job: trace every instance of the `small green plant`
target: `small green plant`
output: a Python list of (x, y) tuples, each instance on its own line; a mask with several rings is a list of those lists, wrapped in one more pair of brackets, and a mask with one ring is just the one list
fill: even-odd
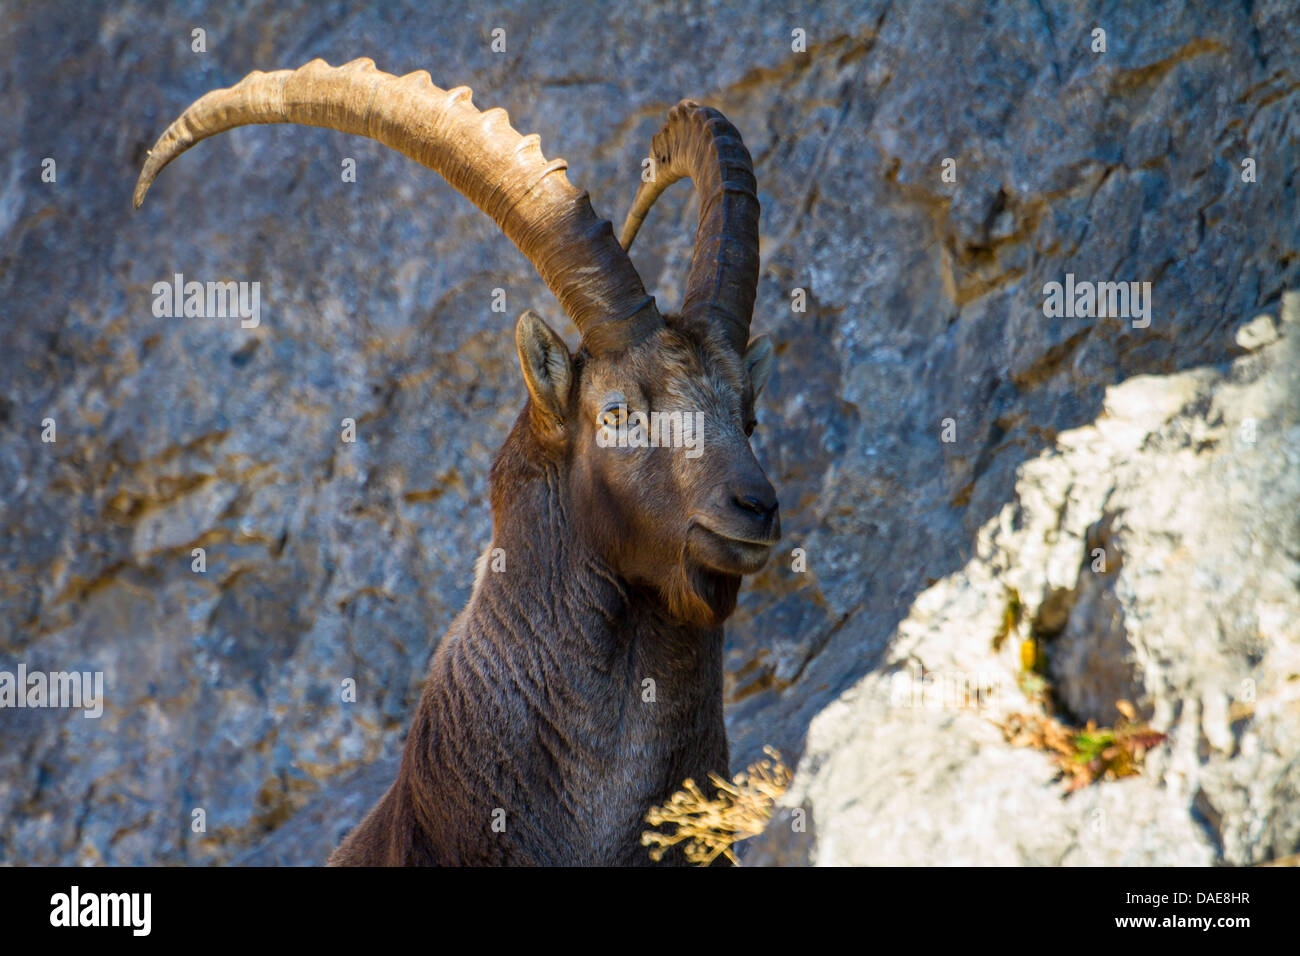
[(1081, 789), (1099, 780), (1112, 780), (1139, 774), (1147, 751), (1164, 742), (1166, 735), (1137, 720), (1136, 710), (1130, 702), (1122, 700), (1116, 704), (1122, 719), (1112, 728), (1098, 728), (1093, 720), (1081, 729), (1072, 729), (1043, 714), (1014, 714), (998, 724), (1006, 740), (1014, 746), (1030, 747), (1050, 752), (1066, 784), (1066, 793)]

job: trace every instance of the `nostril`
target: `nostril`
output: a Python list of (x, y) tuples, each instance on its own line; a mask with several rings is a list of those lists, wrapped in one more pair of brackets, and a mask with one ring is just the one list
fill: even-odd
[(776, 507), (775, 502), (764, 499), (752, 494), (743, 494), (734, 496), (733, 501), (740, 509), (756, 514), (761, 517), (767, 517)]

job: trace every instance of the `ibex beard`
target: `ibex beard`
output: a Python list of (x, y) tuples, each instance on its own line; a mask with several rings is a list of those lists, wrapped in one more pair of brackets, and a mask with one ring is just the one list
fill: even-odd
[[(318, 59), (297, 70), (251, 74), (235, 87), (206, 94), (166, 130), (147, 160), (134, 196), (137, 207), (159, 170), (197, 141), (238, 125), (280, 122), (310, 124), (370, 136), (432, 168), (489, 215), (532, 262), (583, 336), (576, 353), (531, 310), (517, 320), (516, 345), (528, 398), (490, 472), (494, 562), (480, 562), (471, 599), (438, 646), (407, 738), (397, 780), (329, 859), (343, 865), (651, 864), (641, 839), (646, 813), (689, 778), (702, 782), (729, 769), (722, 692), (722, 625), (734, 609), (742, 577), (760, 570), (780, 536), (778, 501), (750, 446), (757, 399), (773, 367), (773, 348), (765, 337), (748, 338), (758, 276), (758, 201), (750, 156), (734, 126), (716, 110), (683, 100), (651, 143), (654, 177), (640, 185), (619, 241), (567, 178), (563, 161), (546, 161), (536, 137), (517, 134), (502, 110), (478, 111), (465, 87), (443, 91), (422, 71), (398, 79), (362, 59), (334, 69)], [(681, 312), (662, 316), (626, 253), (648, 211), (662, 191), (681, 178), (692, 179), (700, 205), (695, 247)], [(601, 442), (635, 416), (693, 416), (704, 453), (690, 456), (682, 446)]]

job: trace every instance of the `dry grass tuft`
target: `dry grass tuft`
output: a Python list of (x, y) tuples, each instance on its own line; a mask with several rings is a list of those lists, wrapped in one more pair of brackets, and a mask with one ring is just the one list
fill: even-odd
[(728, 781), (714, 774), (708, 775), (716, 796), (707, 797), (691, 778), (683, 782), (683, 789), (673, 794), (664, 806), (652, 808), (645, 819), (651, 826), (676, 825), (675, 832), (646, 831), (642, 836), (642, 844), (649, 847), (652, 860), (659, 861), (670, 847), (681, 845), (687, 860), (700, 866), (708, 866), (721, 855), (733, 864), (738, 863), (732, 848), (735, 843), (761, 833), (770, 818), (775, 802), (790, 784), (791, 770), (783, 764), (779, 753), (770, 746), (763, 749), (771, 759), (758, 762)]

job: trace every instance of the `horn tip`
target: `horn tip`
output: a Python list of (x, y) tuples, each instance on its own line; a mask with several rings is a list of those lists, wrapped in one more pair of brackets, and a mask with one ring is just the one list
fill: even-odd
[(137, 210), (141, 208), (152, 181), (152, 177), (148, 177), (143, 172), (134, 189), (132, 200), (134, 209)]

